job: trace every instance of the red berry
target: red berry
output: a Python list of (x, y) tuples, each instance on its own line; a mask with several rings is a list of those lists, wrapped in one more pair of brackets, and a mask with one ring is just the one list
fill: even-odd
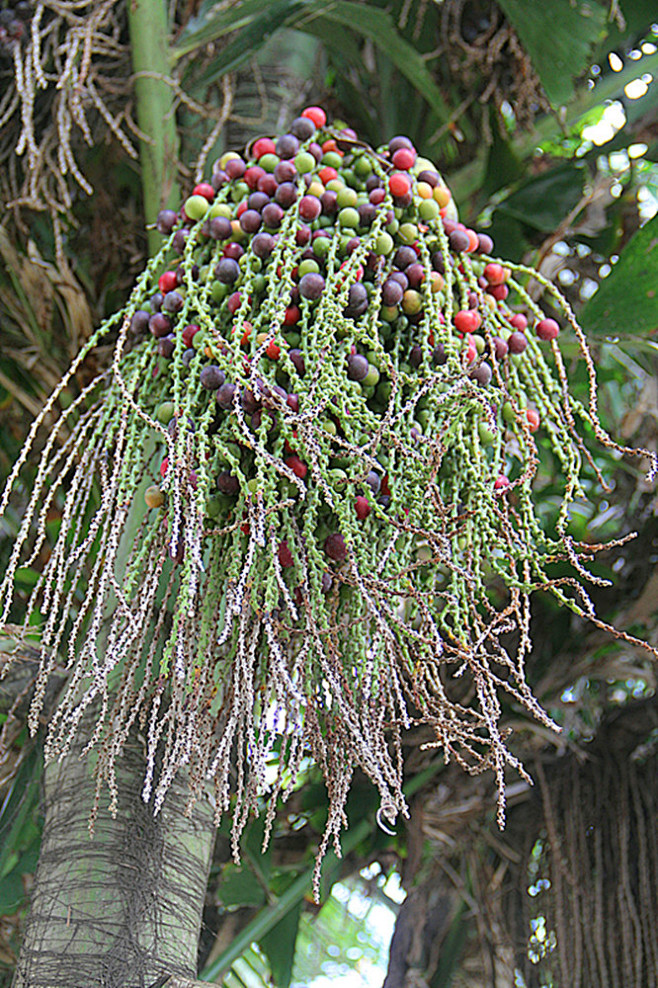
[(489, 285), (501, 285), (505, 283), (509, 276), (509, 272), (500, 264), (492, 262), (485, 266), (483, 273)]
[(371, 507), (366, 497), (360, 495), (355, 498), (355, 508), (358, 520), (364, 520), (371, 513)]
[(336, 169), (330, 166), (325, 166), (319, 171), (318, 176), (321, 182), (325, 185), (330, 181), (338, 177), (338, 173)]
[(282, 568), (291, 568), (294, 564), (294, 560), (286, 539), (280, 542), (278, 549), (278, 556), (279, 562)]
[(409, 193), (411, 186), (411, 181), (408, 175), (401, 172), (397, 172), (389, 177), (389, 188), (392, 195), (396, 197), (401, 197)]
[(192, 340), (195, 334), (200, 330), (200, 326), (195, 324), (189, 324), (183, 329), (182, 334), (182, 340), (186, 348), (192, 347)]
[(263, 168), (259, 166), (249, 166), (244, 173), (243, 179), (250, 189), (255, 190), (261, 177), (265, 176), (267, 174)]
[(212, 185), (206, 182), (202, 182), (195, 186), (192, 193), (194, 195), (200, 195), (207, 199), (209, 202), (213, 202), (215, 195), (215, 191)]
[(248, 207), (248, 202), (244, 199), (238, 206), (236, 210), (236, 216), (239, 220), (243, 213), (247, 211)]
[(397, 168), (407, 171), (415, 164), (416, 158), (416, 154), (415, 150), (402, 147), (395, 151), (391, 159), (394, 166)]
[(242, 297), (240, 292), (233, 292), (229, 297), (227, 301), (227, 307), (230, 314), (234, 315), (240, 307)]
[(317, 128), (321, 128), (325, 126), (327, 119), (325, 111), (320, 106), (309, 106), (302, 111), (301, 116), (310, 119), (315, 124)]
[(308, 469), (306, 464), (302, 461), (296, 455), (292, 455), (284, 459), (285, 464), (292, 470), (295, 475), (301, 479), (305, 478)]
[(263, 136), (255, 141), (251, 148), (252, 154), (258, 160), (266, 154), (274, 154), (276, 150), (275, 142), (271, 139)]
[(540, 422), (540, 417), (536, 410), (532, 409), (526, 409), (526, 417), (528, 422), (529, 428), (531, 432), (535, 432), (539, 428)]
[(343, 561), (347, 555), (347, 548), (342, 534), (338, 533), (333, 533), (325, 539), (324, 546), (325, 553), (333, 560), (339, 562)]
[(477, 356), (477, 348), (475, 342), (470, 338), (466, 352), (466, 362), (469, 364), (474, 362)]
[(286, 308), (284, 318), (284, 325), (289, 326), (297, 324), (301, 316), (301, 310), (295, 305), (291, 305)]
[(546, 318), (539, 321), (535, 328), (537, 336), (541, 341), (552, 341), (558, 337), (560, 329), (558, 324), (554, 319)]
[(178, 279), (176, 271), (167, 271), (162, 274), (158, 280), (158, 284), (160, 291), (164, 294), (174, 290), (178, 285)]
[(488, 286), (486, 290), (496, 301), (502, 301), (506, 299), (509, 293), (509, 290), (506, 284), (499, 284), (501, 285)]
[(165, 457), (162, 462), (160, 468), (160, 473), (163, 478), (165, 477), (168, 470), (168, 459), (169, 458)]
[(509, 320), (510, 324), (516, 329), (523, 332), (527, 329), (528, 321), (525, 315), (521, 313), (515, 313)]
[(499, 475), (494, 484), (494, 490), (504, 490), (510, 486), (510, 480), (503, 474)]
[(275, 361), (279, 359), (281, 350), (279, 346), (275, 342), (270, 342), (265, 352), (267, 357), (271, 360)]
[(480, 326), (482, 321), (479, 312), (473, 308), (468, 310), (461, 310), (456, 313), (454, 317), (454, 321), (455, 329), (460, 333), (475, 333)]

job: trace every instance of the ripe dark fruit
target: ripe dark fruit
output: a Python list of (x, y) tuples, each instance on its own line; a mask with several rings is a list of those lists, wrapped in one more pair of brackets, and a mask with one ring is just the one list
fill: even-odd
[(312, 137), (316, 129), (315, 123), (307, 117), (298, 117), (292, 122), (290, 129), (291, 133), (295, 135), (300, 141), (305, 141)]
[(162, 311), (166, 313), (175, 314), (182, 310), (184, 303), (183, 297), (177, 291), (169, 291), (164, 297), (162, 303)]
[(359, 494), (355, 499), (355, 509), (358, 520), (365, 520), (371, 512), (371, 508), (367, 498)]
[(305, 362), (301, 350), (295, 348), (288, 351), (288, 355), (295, 368), (300, 376), (303, 377), (305, 373)]
[(233, 233), (231, 222), (226, 217), (220, 216), (212, 218), (209, 222), (208, 227), (208, 231), (211, 238), (215, 240), (227, 240)]
[(548, 318), (539, 321), (535, 328), (536, 334), (539, 339), (546, 342), (554, 340), (558, 337), (560, 330), (558, 323), (555, 320)]
[(174, 210), (164, 209), (159, 212), (156, 221), (156, 227), (159, 232), (167, 237), (171, 233), (178, 220), (178, 215)]
[(482, 361), (479, 366), (473, 369), (470, 374), (471, 378), (485, 388), (490, 382), (492, 378), (492, 368), (486, 361)]
[(313, 301), (318, 300), (325, 287), (325, 280), (323, 276), (317, 273), (307, 273), (302, 276), (299, 283), (299, 291), (302, 298)]
[(348, 317), (353, 318), (357, 318), (364, 314), (368, 306), (368, 297), (367, 292), (363, 284), (359, 283), (350, 286), (348, 293), (348, 303), (343, 313)]
[(216, 393), (216, 401), (219, 407), (225, 410), (233, 409), (234, 398), (236, 386), (230, 382), (226, 382), (220, 386)]
[(279, 562), (282, 568), (290, 568), (294, 566), (294, 558), (286, 540), (282, 540), (279, 545), (277, 553)]
[(454, 229), (449, 235), (449, 243), (452, 250), (458, 253), (464, 252), (468, 250), (470, 245), (470, 240), (466, 232), (459, 229)]
[(227, 257), (223, 257), (215, 267), (215, 274), (218, 280), (224, 284), (232, 285), (239, 278), (240, 270), (238, 263), (234, 259)]
[(225, 382), (225, 373), (218, 367), (214, 365), (203, 367), (199, 379), (201, 384), (206, 390), (215, 391), (219, 389)]
[(528, 345), (528, 340), (524, 333), (515, 330), (509, 337), (507, 342), (508, 348), (510, 353), (516, 355), (523, 353)]
[(217, 482), (217, 488), (220, 493), (231, 496), (238, 495), (240, 487), (238, 478), (229, 471), (223, 471), (218, 475)]
[(367, 358), (360, 354), (356, 353), (348, 355), (347, 362), (348, 368), (347, 375), (349, 379), (357, 382), (364, 380), (368, 373), (369, 365)]
[(130, 324), (130, 330), (132, 334), (137, 335), (144, 333), (149, 329), (149, 321), (151, 317), (150, 313), (143, 310), (137, 310), (132, 316)]
[(337, 562), (343, 562), (347, 555), (347, 548), (342, 533), (331, 533), (325, 540), (324, 545), (324, 551), (329, 558)]
[(167, 316), (162, 313), (156, 313), (150, 317), (148, 325), (150, 331), (155, 338), (167, 336), (172, 331), (172, 323), (168, 316)]

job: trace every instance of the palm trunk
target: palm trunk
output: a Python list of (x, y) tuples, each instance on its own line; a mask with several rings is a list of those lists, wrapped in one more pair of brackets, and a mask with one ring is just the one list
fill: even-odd
[(145, 988), (157, 984), (179, 985), (195, 977), (198, 939), (214, 836), (211, 806), (205, 801), (197, 803), (190, 817), (184, 814), (188, 792), (184, 779), (174, 784), (158, 818), (140, 798), (144, 767), (139, 740), (133, 739), (118, 764), (119, 812), (115, 820), (101, 802), (92, 839), (87, 828), (96, 791), (89, 757), (79, 758), (77, 750), (45, 772), (45, 824), (29, 919), (13, 988)]

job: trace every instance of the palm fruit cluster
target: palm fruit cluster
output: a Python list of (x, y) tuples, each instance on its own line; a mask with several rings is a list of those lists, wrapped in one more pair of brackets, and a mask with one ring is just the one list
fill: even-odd
[[(28, 602), (28, 620), (41, 624), (42, 671), (30, 722), (36, 728), (46, 679), (66, 641), (72, 678), (48, 733), (47, 756), (62, 756), (89, 705), (97, 704), (98, 781), (114, 791), (114, 764), (135, 721), (141, 722), (148, 747), (144, 797), (158, 810), (177, 770), (187, 767), (194, 795), (212, 779), (218, 815), (233, 810), (235, 851), (248, 814), (269, 794), (268, 831), (277, 799), (291, 791), (304, 760), (311, 754), (327, 781), (330, 809), (322, 850), (340, 833), (352, 772), (359, 765), (379, 789), (382, 816), (390, 822), (407, 810), (402, 789), (402, 731), (417, 722), (429, 727), (435, 744), (471, 772), (494, 769), (502, 808), (505, 765), (520, 767), (507, 746), (501, 722), (506, 706), (522, 706), (552, 727), (524, 678), (530, 640), (530, 595), (542, 588), (583, 617), (598, 621), (586, 589), (595, 547), (576, 543), (569, 533), (569, 510), (597, 473), (590, 444), (615, 445), (598, 423), (594, 364), (574, 315), (553, 286), (532, 269), (499, 260), (489, 236), (461, 225), (442, 175), (401, 135), (375, 150), (342, 124), (328, 125), (323, 109), (309, 106), (281, 137), (260, 137), (242, 152), (226, 153), (177, 211), (163, 209), (156, 222), (164, 244), (140, 278), (125, 309), (111, 318), (87, 344), (36, 422), (0, 503), (2, 513), (42, 424), (48, 426), (29, 503), (0, 592), (3, 620), (10, 618), (15, 570), (45, 553), (47, 560)], [(532, 486), (541, 455), (548, 455), (563, 487), (554, 531), (541, 523)], [(55, 416), (56, 402), (90, 355), (109, 348), (112, 362)], [(586, 366), (591, 386), (585, 403), (572, 393), (560, 346), (564, 337)], [(64, 504), (59, 532), (49, 551), (45, 519), (57, 496)], [(553, 307), (547, 316), (527, 289), (532, 279)]]

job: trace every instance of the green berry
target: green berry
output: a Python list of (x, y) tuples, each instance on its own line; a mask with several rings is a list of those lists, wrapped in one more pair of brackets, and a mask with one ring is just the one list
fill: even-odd
[(299, 174), (304, 174), (312, 172), (316, 166), (316, 161), (313, 155), (309, 152), (302, 151), (295, 156), (294, 161), (295, 166)]
[(340, 210), (338, 214), (338, 221), (340, 226), (355, 229), (359, 226), (360, 218), (357, 210), (351, 207), (347, 207)]
[(352, 207), (356, 205), (357, 201), (357, 194), (354, 189), (344, 186), (337, 192), (337, 205), (339, 210), (341, 210), (345, 207)]
[(174, 415), (175, 411), (174, 403), (171, 401), (166, 401), (159, 404), (156, 410), (155, 417), (160, 423), (166, 426), (170, 422)]
[(380, 256), (388, 256), (393, 251), (394, 245), (394, 241), (390, 234), (386, 232), (382, 232), (377, 238), (374, 245), (374, 253)]
[(204, 218), (208, 212), (209, 206), (208, 200), (203, 195), (192, 195), (186, 199), (184, 206), (185, 212), (191, 220), (198, 221)]

